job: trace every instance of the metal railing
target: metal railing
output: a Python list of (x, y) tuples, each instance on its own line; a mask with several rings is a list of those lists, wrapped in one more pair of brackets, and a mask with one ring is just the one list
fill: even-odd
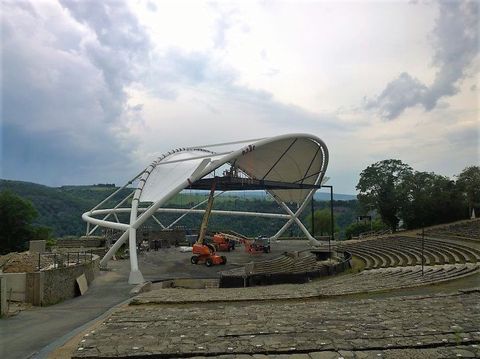
[(38, 253), (38, 257), (37, 268), (38, 271), (50, 269), (65, 268), (73, 265), (77, 265), (82, 263), (91, 262), (93, 259), (93, 254), (92, 250), (88, 251), (81, 251), (61, 253)]

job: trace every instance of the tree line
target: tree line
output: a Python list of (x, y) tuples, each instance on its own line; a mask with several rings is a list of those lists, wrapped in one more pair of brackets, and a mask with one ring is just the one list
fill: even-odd
[[(356, 188), (359, 192), (357, 197), (358, 201), (334, 201), (334, 230), (338, 239), (349, 238), (371, 229), (376, 230), (390, 227), (395, 232), (401, 223), (407, 229), (449, 222), (470, 217), (473, 209), (480, 214), (480, 166), (467, 167), (453, 179), (430, 172), (420, 172), (399, 160), (391, 159), (374, 163), (362, 171)], [(12, 251), (24, 250), (28, 241), (35, 239), (50, 239), (54, 236), (73, 235), (81, 235), (85, 233), (85, 224), (81, 219), (81, 214), (92, 207), (116, 189), (109, 186), (73, 186), (54, 188), (24, 182), (0, 180), (0, 254)], [(273, 235), (283, 224), (285, 220), (254, 217), (231, 217), (213, 216), (210, 223), (211, 230), (220, 230), (231, 229), (248, 236), (265, 235)], [(215, 209), (261, 212), (281, 212), (277, 204), (271, 200), (252, 198), (226, 197), (215, 201)], [(315, 211), (313, 221), (316, 236), (329, 235), (331, 231), (329, 202), (321, 201), (314, 201)], [(188, 207), (204, 198), (200, 196), (182, 194), (179, 200), (174, 198), (168, 206)], [(180, 224), (188, 228), (197, 228), (202, 220), (200, 215), (186, 216)], [(356, 215), (379, 214), (371, 223), (355, 223)], [(312, 216), (308, 208), (301, 217), (303, 223), (312, 231)], [(303, 236), (302, 232), (294, 225), (284, 234), (288, 236)], [(168, 223), (176, 218), (173, 214), (163, 214), (161, 220)], [(120, 216), (122, 220), (128, 221), (127, 217)], [(156, 226), (155, 222), (151, 222), (150, 226)]]
[(361, 210), (365, 213), (375, 210), (379, 215), (383, 223), (394, 231), (398, 229), (400, 223), (403, 222), (403, 227), (407, 229), (417, 228), (469, 218), (474, 208), (478, 211), (480, 204), (480, 166), (468, 166), (453, 179), (430, 172), (415, 171), (411, 166), (395, 159), (390, 159), (377, 162), (369, 166), (361, 172), (359, 181), (356, 188), (359, 192), (358, 197)]
[(14, 251), (22, 251), (26, 249), (28, 241), (35, 240), (50, 240), (52, 237), (52, 230), (50, 227), (32, 224), (33, 220), (38, 217), (38, 213), (30, 201), (26, 200), (15, 194), (9, 191), (2, 191), (0, 194), (0, 254), (5, 254)]

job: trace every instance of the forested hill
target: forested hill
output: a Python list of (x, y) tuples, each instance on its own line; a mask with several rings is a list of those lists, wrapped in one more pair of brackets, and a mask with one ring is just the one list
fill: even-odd
[(55, 236), (74, 235), (84, 234), (85, 229), (85, 224), (81, 218), (81, 214), (90, 209), (113, 192), (115, 188), (102, 185), (98, 186), (74, 186), (50, 187), (38, 184), (28, 182), (5, 180), (0, 180), (0, 190), (9, 190), (26, 199), (31, 201), (39, 214), (34, 223), (48, 226), (53, 228)]
[[(72, 186), (52, 187), (26, 182), (7, 180), (0, 180), (0, 191), (9, 190), (26, 199), (30, 200), (40, 214), (34, 223), (52, 227), (55, 236), (76, 235), (84, 234), (86, 226), (81, 218), (82, 214), (93, 207), (117, 189), (113, 184), (104, 184), (84, 186)], [(247, 235), (272, 234), (282, 226), (285, 220), (271, 220), (253, 217), (213, 216), (209, 227), (213, 229), (232, 229)], [(262, 196), (246, 194), (232, 194), (228, 196), (222, 195), (215, 200), (215, 209), (231, 209), (243, 211), (275, 212), (282, 213), (275, 202)], [(334, 201), (336, 222), (341, 230), (356, 219), (357, 201)], [(175, 197), (170, 204), (179, 207), (187, 207), (206, 199), (207, 194), (190, 194), (188, 190), (187, 193)], [(187, 216), (181, 224), (195, 229), (202, 219), (200, 215)], [(329, 202), (315, 200), (315, 210), (329, 207)], [(169, 223), (176, 217), (172, 215), (162, 215), (162, 221)], [(304, 224), (306, 216), (311, 212), (307, 209), (304, 214)], [(125, 197), (129, 190), (118, 196)], [(114, 206), (113, 202), (106, 205)], [(297, 234), (297, 229), (291, 234)]]

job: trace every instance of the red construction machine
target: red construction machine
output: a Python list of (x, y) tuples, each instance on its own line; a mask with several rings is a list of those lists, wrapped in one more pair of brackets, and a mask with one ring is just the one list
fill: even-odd
[(235, 250), (235, 246), (236, 240), (233, 236), (223, 233), (216, 233), (213, 237), (213, 243), (217, 249), (218, 251), (229, 252), (232, 250)]
[(252, 240), (246, 240), (244, 241), (245, 249), (248, 253), (252, 254), (269, 253), (270, 251), (270, 241), (268, 237), (264, 236), (260, 236)]
[(220, 256), (216, 254), (216, 247), (212, 244), (206, 244), (205, 241), (206, 233), (209, 219), (213, 205), (214, 196), (216, 184), (215, 179), (212, 183), (206, 210), (201, 224), (198, 237), (196, 242), (194, 243), (192, 251), (193, 255), (191, 258), (191, 263), (193, 264), (204, 263), (207, 267), (211, 267), (213, 265), (225, 265), (227, 260), (226, 256)]

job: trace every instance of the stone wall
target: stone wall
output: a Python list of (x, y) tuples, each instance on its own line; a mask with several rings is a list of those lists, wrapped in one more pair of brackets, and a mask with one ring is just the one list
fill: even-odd
[(70, 248), (84, 248), (105, 247), (105, 239), (100, 237), (88, 237), (76, 238), (68, 237), (66, 238), (62, 238), (57, 240), (56, 245), (57, 247)]
[(27, 290), (26, 301), (35, 305), (39, 305), (43, 306), (55, 304), (64, 300), (72, 298), (79, 295), (78, 287), (76, 280), (80, 275), (85, 274), (88, 284), (91, 283), (99, 272), (99, 264), (100, 258), (96, 255), (92, 261), (69, 267), (65, 267), (32, 273), (27, 273)]

